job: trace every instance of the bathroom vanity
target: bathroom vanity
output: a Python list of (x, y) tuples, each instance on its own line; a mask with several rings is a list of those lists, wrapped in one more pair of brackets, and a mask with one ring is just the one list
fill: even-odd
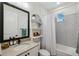
[(2, 52), (2, 56), (38, 56), (38, 52), (40, 48), (40, 47), (39, 43), (36, 43), (32, 41), (27, 41), (25, 42), (20, 43), (22, 44), (12, 46), (6, 49), (1, 51)]

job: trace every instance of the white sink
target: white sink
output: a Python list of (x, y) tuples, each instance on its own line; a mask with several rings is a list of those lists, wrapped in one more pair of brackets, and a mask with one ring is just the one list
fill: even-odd
[(31, 43), (21, 43), (21, 45), (31, 45)]
[(36, 43), (30, 42), (24, 42), (18, 45), (13, 46), (13, 49), (16, 50), (24, 50), (25, 48), (25, 50), (29, 48)]
[(14, 50), (23, 50), (28, 48), (29, 46), (30, 45), (21, 44), (23, 45), (19, 45), (15, 47), (14, 46)]

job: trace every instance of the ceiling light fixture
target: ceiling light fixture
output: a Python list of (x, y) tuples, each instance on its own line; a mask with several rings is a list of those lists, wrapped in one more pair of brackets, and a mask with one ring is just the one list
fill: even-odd
[(27, 2), (23, 2), (23, 6), (26, 6), (24, 7), (29, 8), (29, 4)]
[(22, 6), (26, 8), (29, 8), (29, 4), (26, 2), (17, 2), (17, 5), (18, 3), (21, 7)]
[(61, 4), (59, 3), (61, 2), (57, 2), (57, 5)]
[(32, 15), (32, 19), (35, 20), (36, 16), (37, 15)]

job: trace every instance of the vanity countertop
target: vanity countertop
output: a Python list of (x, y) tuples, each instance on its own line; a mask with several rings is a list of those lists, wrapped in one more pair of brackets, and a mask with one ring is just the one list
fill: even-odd
[(17, 56), (22, 53), (28, 51), (33, 48), (39, 45), (39, 44), (32, 41), (26, 41), (28, 42), (24, 42), (19, 45), (10, 46), (10, 47), (6, 49), (1, 51), (2, 52), (2, 56)]

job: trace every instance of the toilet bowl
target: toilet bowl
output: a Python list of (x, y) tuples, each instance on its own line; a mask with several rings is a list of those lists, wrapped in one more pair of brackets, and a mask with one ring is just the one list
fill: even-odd
[(40, 49), (39, 52), (39, 56), (50, 56), (50, 52), (45, 49)]

